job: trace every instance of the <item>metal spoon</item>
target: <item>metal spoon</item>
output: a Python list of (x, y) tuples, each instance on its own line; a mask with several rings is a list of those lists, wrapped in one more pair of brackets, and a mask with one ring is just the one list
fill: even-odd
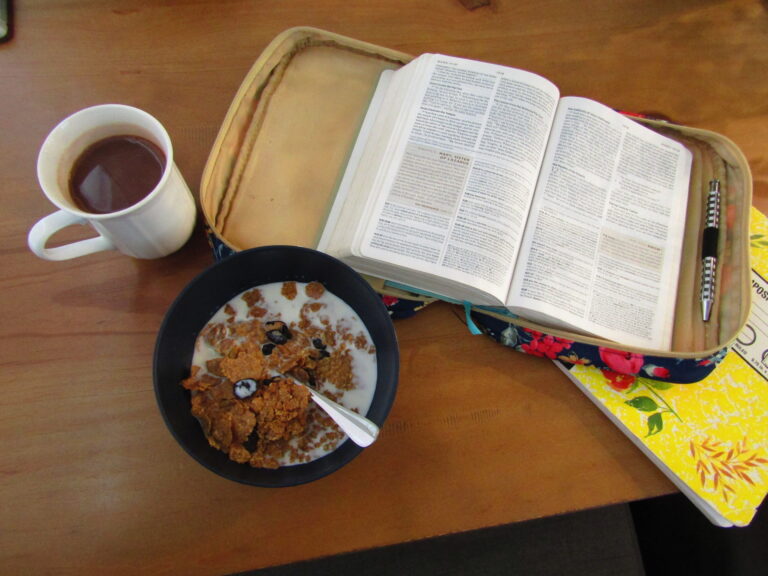
[[(281, 377), (289, 379), (297, 385), (307, 388), (314, 402), (332, 418), (354, 443), (362, 447), (368, 446), (375, 441), (379, 433), (379, 427), (369, 419), (333, 401), (291, 375), (280, 374)], [(255, 392), (256, 381), (251, 379), (239, 380), (235, 385), (236, 391), (239, 385), (244, 387), (249, 395)]]
[(303, 383), (296, 379), (288, 376), (295, 383), (308, 389), (314, 402), (330, 416), (348, 436), (354, 443), (362, 447), (368, 446), (375, 441), (379, 433), (379, 427), (370, 420), (359, 414), (331, 400), (308, 385)]

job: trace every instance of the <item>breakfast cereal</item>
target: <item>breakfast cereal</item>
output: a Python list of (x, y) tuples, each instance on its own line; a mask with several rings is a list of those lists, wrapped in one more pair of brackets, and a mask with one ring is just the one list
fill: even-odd
[(197, 338), (189, 377), (180, 383), (191, 392), (191, 410), (211, 446), (228, 454), (230, 459), (256, 467), (273, 468), (312, 461), (336, 449), (346, 437), (331, 419), (311, 401), (309, 389), (294, 383), (294, 379), (309, 385), (333, 400), (360, 413), (366, 413), (372, 401), (376, 379), (376, 353), (370, 335), (358, 315), (342, 300), (330, 292), (319, 282), (302, 283), (293, 281), (268, 284), (244, 291), (225, 304), (202, 329)]

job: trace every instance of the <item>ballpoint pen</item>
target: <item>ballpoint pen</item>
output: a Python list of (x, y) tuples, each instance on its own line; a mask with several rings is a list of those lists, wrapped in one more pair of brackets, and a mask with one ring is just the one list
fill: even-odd
[(719, 231), (720, 207), (720, 182), (714, 178), (710, 183), (707, 200), (705, 228), (703, 233), (702, 254), (702, 271), (700, 296), (703, 321), (709, 321), (714, 301), (716, 283), (717, 251)]

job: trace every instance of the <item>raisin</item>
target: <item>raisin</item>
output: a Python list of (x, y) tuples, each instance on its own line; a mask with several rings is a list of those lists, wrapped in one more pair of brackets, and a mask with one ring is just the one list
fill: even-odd
[(282, 332), (278, 330), (271, 330), (266, 333), (267, 338), (273, 343), (278, 345), (285, 344), (288, 340)]
[(256, 380), (249, 378), (237, 381), (234, 385), (234, 392), (235, 396), (241, 399), (247, 398), (253, 395), (256, 391), (258, 384)]
[(258, 445), (259, 436), (255, 428), (243, 444), (243, 447), (247, 450), (252, 453), (257, 451)]
[(321, 338), (314, 338), (313, 340), (312, 338), (312, 343), (315, 348), (319, 350), (324, 350), (328, 347), (324, 344)]
[(267, 338), (273, 343), (277, 345), (285, 344), (289, 340), (292, 338), (292, 334), (286, 324), (281, 321), (270, 321), (265, 324), (266, 334)]

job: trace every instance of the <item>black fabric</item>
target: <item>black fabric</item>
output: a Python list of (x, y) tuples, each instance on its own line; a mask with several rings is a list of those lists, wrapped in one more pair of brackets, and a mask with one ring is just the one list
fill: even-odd
[(505, 576), (519, 574), (529, 576), (615, 576), (639, 576), (644, 574), (631, 516), (628, 506), (613, 506), (570, 514), (435, 538), (244, 573), (239, 576), (341, 576), (350, 575), (383, 576), (387, 575), (408, 576)]
[(715, 576), (763, 576), (768, 573), (768, 511), (763, 504), (748, 527), (722, 528), (712, 525), (681, 493), (669, 496), (637, 502), (630, 505), (646, 572), (650, 576), (680, 575)]

